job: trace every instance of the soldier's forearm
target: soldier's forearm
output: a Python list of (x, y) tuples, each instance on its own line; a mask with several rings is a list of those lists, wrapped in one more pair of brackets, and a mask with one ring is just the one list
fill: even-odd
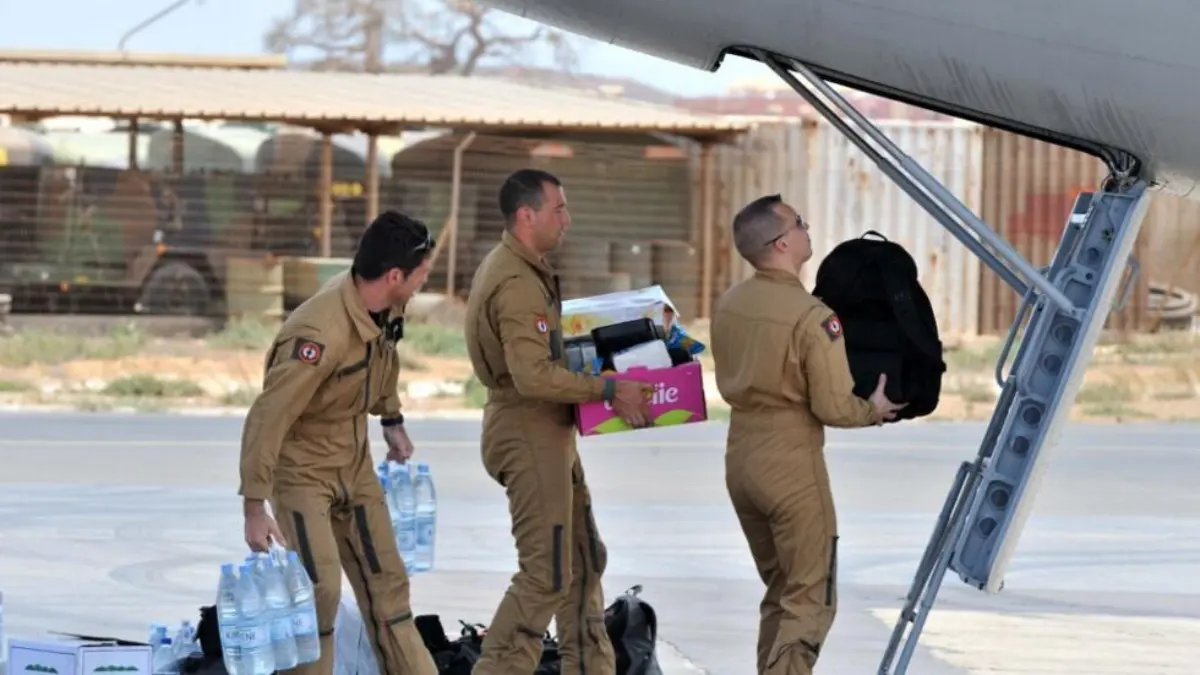
[(815, 415), (824, 425), (836, 428), (856, 428), (874, 425), (873, 409), (870, 403), (850, 393), (844, 399), (831, 396), (818, 397), (814, 399), (812, 408)]
[(610, 398), (615, 386), (606, 378), (572, 372), (565, 368), (551, 363), (543, 363), (536, 367), (516, 369), (512, 373), (515, 388), (523, 396), (536, 399), (560, 403), (582, 403), (603, 400), (606, 395)]

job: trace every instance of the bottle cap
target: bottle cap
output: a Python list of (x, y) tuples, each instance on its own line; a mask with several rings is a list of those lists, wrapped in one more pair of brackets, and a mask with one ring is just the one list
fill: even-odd
[(422, 462), (418, 464), (418, 472), (421, 474), (430, 474), (430, 467), (426, 462)]
[(234, 567), (232, 563), (223, 563), (221, 566), (221, 573), (224, 574), (233, 575)]

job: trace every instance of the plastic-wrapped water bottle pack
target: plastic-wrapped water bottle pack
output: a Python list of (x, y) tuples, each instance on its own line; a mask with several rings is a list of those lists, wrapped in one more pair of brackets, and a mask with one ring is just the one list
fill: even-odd
[(224, 663), (229, 675), (265, 675), (315, 661), (320, 657), (320, 649), (312, 582), (297, 554), (275, 546), (268, 554), (253, 554), (238, 566), (228, 562), (222, 566), (218, 586), (216, 607)]

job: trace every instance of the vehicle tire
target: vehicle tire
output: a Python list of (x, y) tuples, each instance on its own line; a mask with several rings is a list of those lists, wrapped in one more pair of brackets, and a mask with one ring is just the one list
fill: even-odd
[(178, 261), (170, 261), (159, 266), (148, 276), (143, 285), (137, 308), (140, 313), (159, 315), (190, 316), (207, 316), (211, 310), (212, 298), (209, 284), (202, 274), (189, 264)]

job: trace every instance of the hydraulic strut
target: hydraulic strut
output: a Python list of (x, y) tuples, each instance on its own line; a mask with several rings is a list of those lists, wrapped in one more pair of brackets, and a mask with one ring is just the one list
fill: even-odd
[[(1023, 299), (996, 368), (996, 380), (1001, 389), (997, 404), (974, 459), (960, 464), (878, 669), (879, 675), (905, 674), (947, 571), (953, 570), (966, 583), (991, 594), (1001, 591), (1005, 572), (1033, 503), (1048, 456), (1055, 449), (1106, 319), (1114, 306), (1126, 302), (1136, 280), (1138, 265), (1130, 258), (1149, 200), (1145, 179), (1125, 174), (1110, 176), (1097, 192), (1082, 192), (1077, 199), (1050, 265), (1040, 271), (827, 84), (804, 65), (755, 50), (755, 56), (774, 71), (898, 185), (1015, 290)], [(1004, 363), (1023, 323), (1022, 338), (1007, 375), (1002, 375)], [(1126, 266), (1131, 268), (1123, 293), (1119, 291)], [(850, 120), (841, 119), (834, 107)]]

